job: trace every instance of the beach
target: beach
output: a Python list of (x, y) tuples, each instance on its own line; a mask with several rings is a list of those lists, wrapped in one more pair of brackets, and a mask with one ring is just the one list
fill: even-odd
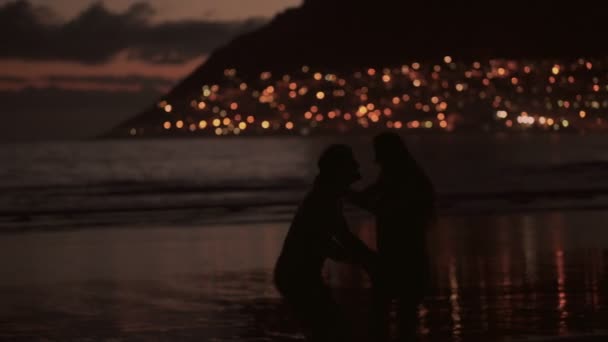
[[(4, 235), (0, 242), (1, 278), (0, 340), (109, 341), (177, 340), (190, 341), (298, 341), (304, 338), (272, 285), (272, 270), (289, 222), (192, 226), (120, 227)], [(601, 212), (552, 212), (537, 214), (441, 218), (429, 236), (432, 274), (432, 287), (419, 311), (421, 339), (425, 341), (528, 341), (570, 337), (574, 340), (601, 340), (606, 337), (605, 323), (608, 318), (605, 265), (608, 248), (608, 235), (603, 226), (608, 214)], [(355, 330), (360, 329), (359, 336), (363, 336), (369, 283), (361, 270), (329, 262), (324, 273), (343, 306), (347, 308)], [(357, 218), (352, 228), (372, 246), (374, 237), (372, 220)]]
[[(7, 167), (0, 170), (0, 323), (0, 341), (302, 341), (304, 336), (272, 284), (272, 270), (295, 209), (315, 174), (315, 160), (320, 150), (330, 142), (343, 141), (353, 145), (367, 183), (376, 175), (368, 137), (339, 138), (246, 138), (222, 141), (210, 140), (85, 141), (78, 143), (0, 145), (0, 159)], [(482, 136), (453, 138), (445, 136), (408, 136), (407, 141), (438, 189), (439, 219), (428, 235), (432, 284), (419, 313), (419, 336), (422, 341), (601, 341), (608, 337), (605, 262), (608, 255), (608, 242), (605, 179), (607, 142), (602, 136)], [(323, 273), (361, 342), (369, 335), (370, 284), (366, 274), (356, 268), (329, 262)], [(373, 218), (349, 206), (346, 211), (352, 230), (372, 248), (376, 245)]]

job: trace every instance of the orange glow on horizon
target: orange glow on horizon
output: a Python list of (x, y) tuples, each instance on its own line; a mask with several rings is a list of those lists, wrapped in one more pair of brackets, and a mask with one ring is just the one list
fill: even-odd
[[(0, 68), (4, 76), (24, 79), (19, 85), (18, 90), (28, 87), (41, 88), (56, 87), (69, 90), (87, 90), (139, 92), (143, 88), (140, 83), (133, 81), (125, 83), (122, 79), (128, 76), (147, 78), (158, 78), (165, 79), (172, 83), (176, 83), (197, 68), (206, 60), (207, 56), (201, 56), (179, 64), (158, 64), (130, 58), (128, 52), (124, 51), (118, 54), (113, 58), (104, 63), (96, 64), (91, 64), (63, 61), (32, 61), (12, 59), (0, 59)], [(80, 78), (97, 78), (116, 78), (118, 82), (106, 83), (78, 79)], [(57, 75), (74, 78), (74, 80), (64, 81), (55, 81), (49, 79)], [(158, 90), (164, 92), (170, 90), (164, 88)], [(18, 85), (10, 85), (14, 87)]]

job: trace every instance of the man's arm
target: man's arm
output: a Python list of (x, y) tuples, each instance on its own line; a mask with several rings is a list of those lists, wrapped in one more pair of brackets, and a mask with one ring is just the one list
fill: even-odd
[(344, 263), (355, 264), (359, 263), (347, 249), (337, 240), (331, 236), (325, 241), (324, 247), (325, 255), (329, 258), (335, 261)]
[(378, 272), (379, 260), (378, 254), (369, 248), (366, 244), (350, 231), (345, 219), (340, 215), (338, 215), (332, 226), (327, 228), (328, 236), (328, 240), (332, 244), (329, 250), (328, 257), (340, 262), (355, 264), (361, 265), (373, 279)]
[(377, 204), (379, 193), (379, 186), (376, 184), (374, 184), (361, 191), (350, 190), (346, 196), (347, 201), (357, 206), (370, 212), (375, 213), (377, 209)]

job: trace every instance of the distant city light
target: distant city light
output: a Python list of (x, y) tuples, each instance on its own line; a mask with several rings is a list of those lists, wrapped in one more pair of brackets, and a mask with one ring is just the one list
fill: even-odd
[[(126, 136), (154, 135), (160, 128), (168, 134), (192, 134), (230, 136), (244, 134), (278, 134), (289, 131), (308, 135), (317, 132), (342, 132), (387, 129), (426, 129), (442, 132), (458, 131), (461, 125), (499, 131), (537, 129), (546, 131), (568, 129), (608, 129), (608, 120), (604, 119), (608, 104), (608, 86), (605, 59), (580, 58), (575, 60), (479, 60), (471, 62), (456, 60), (447, 54), (441, 61), (423, 65), (419, 62), (403, 63), (393, 66), (366, 68), (343, 73), (319, 68), (312, 72), (308, 66), (276, 75), (266, 70), (246, 83), (239, 79), (245, 75), (232, 68), (223, 69), (224, 78), (200, 86), (187, 98), (171, 97), (171, 103), (165, 99), (156, 103), (155, 108), (158, 114), (170, 113), (173, 119), (164, 116), (148, 130), (147, 123), (129, 125), (122, 131)], [(265, 130), (246, 129), (257, 123)], [(256, 121), (255, 116), (262, 117), (265, 121)]]

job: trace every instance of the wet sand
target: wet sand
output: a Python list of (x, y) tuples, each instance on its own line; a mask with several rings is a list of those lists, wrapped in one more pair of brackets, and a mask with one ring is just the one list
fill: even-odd
[[(0, 244), (0, 340), (21, 341), (277, 341), (302, 341), (303, 337), (272, 285), (271, 272), (288, 226), (286, 222), (277, 223), (135, 228), (105, 228), (50, 232), (33, 232), (3, 235)], [(499, 216), (442, 217), (428, 238), (431, 252), (432, 287), (419, 312), (419, 335), (421, 341), (605, 341), (608, 336), (608, 291), (606, 273), (608, 246), (607, 213), (582, 211), (564, 213), (556, 212)], [(369, 298), (369, 283), (365, 274), (355, 268), (328, 263), (325, 273), (361, 340), (365, 340)], [(352, 226), (369, 245), (374, 245), (373, 223), (368, 219), (357, 219)]]

